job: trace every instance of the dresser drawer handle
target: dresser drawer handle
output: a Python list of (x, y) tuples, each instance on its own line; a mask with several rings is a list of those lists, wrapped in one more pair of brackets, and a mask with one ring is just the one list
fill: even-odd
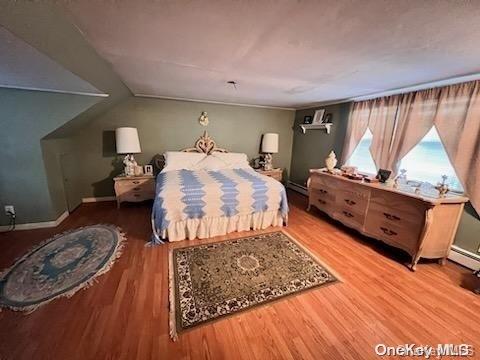
[(323, 194), (327, 194), (328, 192), (328, 191), (321, 189), (318, 191)]
[(138, 191), (141, 190), (141, 187), (137, 187), (133, 188), (134, 191)]
[(383, 213), (386, 218), (390, 220), (394, 220), (397, 221), (401, 220), (398, 216), (387, 213), (383, 212), (385, 213)]
[(343, 213), (346, 217), (350, 218), (354, 217), (354, 215), (347, 211), (343, 211)]
[(394, 231), (384, 227), (380, 227), (381, 230), (387, 235), (392, 236), (392, 235), (394, 236), (398, 234)]
[(134, 181), (131, 183), (136, 184), (140, 184), (140, 181)]
[(356, 202), (352, 200), (346, 199), (343, 200), (347, 203), (347, 204), (352, 206), (356, 204)]
[(142, 195), (140, 194), (132, 194), (136, 197), (140, 197)]
[(318, 202), (324, 205), (326, 205), (326, 202), (325, 201), (321, 199), (317, 199)]

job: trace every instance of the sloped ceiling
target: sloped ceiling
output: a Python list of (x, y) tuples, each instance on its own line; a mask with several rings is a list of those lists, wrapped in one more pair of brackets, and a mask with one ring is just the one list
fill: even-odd
[[(123, 1), (92, 0), (88, 1), (65, 1), (63, 6), (99, 54), (112, 64), (115, 70), (134, 94), (289, 107), (300, 107), (315, 103), (350, 98), (431, 81), (480, 72), (480, 67), (480, 3), (476, 1), (426, 0), (371, 0), (353, 1), (349, 0), (259, 1), (243, 0), (193, 1), (187, 0), (165, 1), (151, 1), (147, 0)], [(230, 79), (239, 82), (236, 90), (227, 84)]]
[(42, 53), (8, 31), (0, 25), (0, 87), (68, 93), (97, 96), (108, 96), (90, 84), (61, 66)]

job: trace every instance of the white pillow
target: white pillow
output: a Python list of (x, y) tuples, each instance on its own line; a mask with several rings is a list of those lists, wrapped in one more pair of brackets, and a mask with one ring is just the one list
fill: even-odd
[(213, 155), (208, 155), (203, 159), (196, 164), (191, 167), (190, 170), (212, 170), (214, 171), (228, 168), (228, 164), (224, 161)]
[(184, 169), (189, 170), (195, 165), (204, 159), (206, 155), (202, 153), (195, 153), (172, 151), (168, 151), (163, 154), (165, 161), (165, 165), (162, 171), (165, 172), (167, 171), (180, 170)]
[(215, 157), (221, 160), (226, 163), (226, 167), (222, 167), (225, 169), (248, 168), (250, 167), (248, 160), (247, 155), (243, 153), (220, 153), (214, 152), (211, 156)]

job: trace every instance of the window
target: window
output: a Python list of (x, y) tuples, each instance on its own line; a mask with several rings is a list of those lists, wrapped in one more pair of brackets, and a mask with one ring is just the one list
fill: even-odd
[(407, 169), (407, 179), (428, 182), (434, 185), (442, 181), (441, 176), (448, 175), (447, 183), (452, 190), (463, 192), (463, 188), (451, 164), (435, 127), (433, 127), (425, 136), (400, 162), (400, 169)]
[(347, 166), (348, 165), (356, 166), (361, 173), (376, 174), (377, 172), (375, 164), (370, 152), (370, 148), (373, 136), (371, 130), (367, 129), (361, 140), (351, 156), (347, 162)]

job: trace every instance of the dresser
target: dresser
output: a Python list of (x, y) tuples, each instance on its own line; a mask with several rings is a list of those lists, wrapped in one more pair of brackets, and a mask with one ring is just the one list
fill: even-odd
[(155, 180), (154, 176), (150, 175), (145, 175), (141, 176), (119, 176), (114, 178), (115, 185), (114, 185), (117, 203), (118, 208), (122, 202), (138, 202), (147, 200), (154, 199), (155, 195)]
[(257, 172), (263, 174), (263, 175), (271, 177), (281, 182), (282, 181), (283, 173), (283, 169), (281, 168), (277, 168), (270, 170), (256, 169)]
[(439, 259), (442, 264), (447, 257), (457, 229), (464, 205), (468, 198), (461, 196), (448, 195), (444, 198), (439, 198), (434, 195), (416, 194), (409, 186), (399, 190), (380, 183), (369, 183), (352, 180), (339, 175), (335, 175), (319, 170), (312, 169), (307, 183), (309, 196), (309, 207), (314, 206), (331, 217), (356, 230), (367, 236), (377, 239), (407, 252), (412, 258), (410, 269), (414, 271), (419, 258)]

